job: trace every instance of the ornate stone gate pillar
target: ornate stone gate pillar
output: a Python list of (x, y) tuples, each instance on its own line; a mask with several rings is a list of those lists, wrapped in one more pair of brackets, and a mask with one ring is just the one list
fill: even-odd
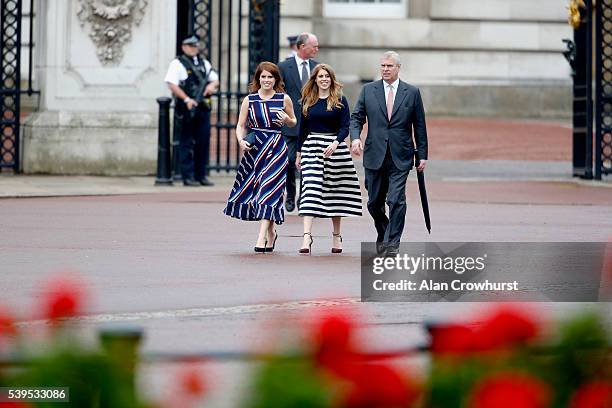
[(155, 170), (157, 122), (157, 106), (154, 98), (168, 93), (163, 80), (169, 62), (174, 55), (176, 40), (176, 2), (147, 0), (56, 0), (37, 2), (38, 52), (36, 63), (41, 92), (40, 111), (29, 117), (24, 126), (23, 144), (24, 148), (23, 169), (27, 173), (128, 175), (126, 174), (152, 174)]

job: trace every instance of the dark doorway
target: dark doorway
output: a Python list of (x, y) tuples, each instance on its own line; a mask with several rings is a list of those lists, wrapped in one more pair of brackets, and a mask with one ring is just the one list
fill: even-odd
[(177, 15), (176, 48), (176, 55), (180, 55), (181, 51), (181, 41), (188, 35), (193, 33), (193, 11), (193, 0), (177, 0)]
[[(236, 169), (240, 159), (240, 153), (235, 136), (235, 130), (239, 108), (246, 93), (250, 75), (258, 63), (264, 60), (278, 61), (278, 35), (280, 0), (254, 0), (247, 2), (240, 0), (177, 0), (177, 32), (176, 51), (178, 56), (181, 52), (181, 40), (188, 35), (195, 34), (200, 37), (200, 48), (202, 56), (210, 61), (220, 78), (220, 89), (213, 97), (213, 110), (211, 119), (210, 162), (209, 169), (215, 171), (230, 171)], [(179, 141), (174, 141), (175, 147)]]

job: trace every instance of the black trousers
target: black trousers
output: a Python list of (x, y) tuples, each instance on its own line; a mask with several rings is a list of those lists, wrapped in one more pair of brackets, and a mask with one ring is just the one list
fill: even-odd
[(208, 172), (210, 140), (210, 111), (206, 111), (201, 109), (197, 109), (193, 119), (188, 112), (178, 114), (177, 118), (182, 121), (181, 126), (178, 157), (181, 173), (183, 180), (190, 179), (200, 180), (206, 176)]
[[(368, 210), (373, 219), (377, 233), (377, 237), (376, 241), (394, 245), (399, 245), (405, 222), (405, 216), (407, 207), (405, 190), (409, 170), (400, 170), (394, 164), (388, 147), (385, 158), (380, 169), (377, 170), (365, 169), (365, 183), (368, 194)], [(389, 218), (386, 213), (385, 202), (389, 207)]]
[(288, 148), (288, 160), (287, 177), (286, 186), (287, 192), (286, 201), (296, 202), (296, 179), (297, 171), (295, 163), (296, 159), (298, 136), (290, 136), (282, 135)]

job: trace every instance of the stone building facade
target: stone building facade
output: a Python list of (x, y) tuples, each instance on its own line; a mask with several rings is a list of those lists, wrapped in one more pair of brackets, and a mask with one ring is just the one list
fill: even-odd
[(572, 30), (567, 21), (567, 2), (559, 0), (295, 0), (282, 1), (281, 35), (285, 36), (303, 31), (312, 31), (318, 35), (320, 46), (319, 60), (331, 64), (346, 84), (348, 96), (354, 96), (361, 82), (376, 78), (378, 74), (378, 59), (381, 53), (389, 49), (399, 51), (403, 61), (401, 78), (422, 88), (429, 113), (448, 115), (486, 115), (518, 117), (568, 117), (571, 111), (571, 86), (570, 69), (561, 52), (565, 49), (562, 38), (572, 38)]
[[(567, 117), (571, 110), (570, 68), (562, 55), (562, 39), (572, 37), (572, 31), (566, 20), (566, 2), (562, 0), (309, 0), (281, 0), (281, 44), (286, 44), (285, 37), (304, 31), (317, 33), (321, 47), (318, 59), (332, 65), (345, 85), (349, 102), (354, 101), (362, 83), (377, 78), (379, 54), (391, 48), (402, 55), (401, 78), (422, 88), (427, 114), (520, 117)], [(33, 59), (35, 83), (42, 95), (31, 103), (36, 112), (28, 117), (22, 129), (22, 168), (27, 173), (128, 175), (154, 173), (157, 150), (157, 97), (170, 94), (162, 80), (169, 63), (175, 54), (179, 4), (183, 1), (123, 0), (35, 0), (34, 49)], [(241, 48), (240, 78), (246, 78), (248, 49)], [(247, 19), (249, 0), (242, 0), (242, 16)], [(215, 57), (229, 51), (213, 49), (211, 61), (216, 65)], [(213, 4), (227, 8), (228, 0), (214, 0)], [(27, 70), (27, 52), (23, 52), (23, 69)], [(280, 54), (283, 59), (289, 49), (282, 48)], [(224, 76), (235, 82), (234, 73)], [(213, 37), (223, 31), (215, 27)], [(29, 10), (24, 10), (24, 19), (29, 18)]]

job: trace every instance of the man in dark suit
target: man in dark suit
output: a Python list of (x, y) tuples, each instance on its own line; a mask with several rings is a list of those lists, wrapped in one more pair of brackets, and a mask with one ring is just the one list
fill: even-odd
[(282, 132), (283, 136), (288, 147), (288, 152), (289, 164), (287, 172), (287, 195), (285, 203), (285, 209), (289, 212), (295, 210), (296, 182), (296, 169), (295, 165), (297, 145), (297, 141), (300, 130), (301, 92), (302, 88), (307, 81), (312, 70), (319, 63), (311, 59), (317, 56), (318, 50), (318, 41), (316, 36), (310, 33), (303, 33), (298, 36), (296, 41), (297, 51), (295, 55), (286, 59), (278, 64), (285, 86), (286, 93), (289, 95), (293, 103), (296, 118), (298, 119), (297, 125), (293, 128), (283, 127)]
[[(382, 79), (366, 84), (362, 89), (352, 114), (350, 126), (351, 150), (358, 155), (364, 152), (365, 183), (368, 194), (368, 210), (373, 218), (377, 234), (377, 249), (386, 249), (388, 255), (393, 255), (397, 253), (404, 226), (406, 207), (405, 187), (408, 174), (413, 165), (415, 150), (415, 143), (420, 161), (417, 165), (417, 171), (421, 171), (426, 167), (428, 146), (424, 109), (419, 89), (400, 80), (399, 75), (401, 64), (399, 55), (393, 51), (387, 51), (381, 58), (380, 66)], [(359, 136), (367, 118), (368, 130), (364, 150)], [(389, 218), (386, 214), (385, 201), (389, 207)]]

